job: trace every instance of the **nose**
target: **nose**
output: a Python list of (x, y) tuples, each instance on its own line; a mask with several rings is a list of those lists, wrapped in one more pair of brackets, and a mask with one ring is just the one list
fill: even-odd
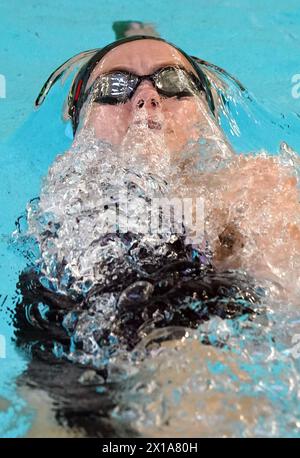
[(158, 93), (150, 81), (146, 81), (141, 83), (137, 89), (132, 101), (134, 108), (138, 110), (144, 108), (150, 111), (159, 109), (161, 105), (160, 97)]

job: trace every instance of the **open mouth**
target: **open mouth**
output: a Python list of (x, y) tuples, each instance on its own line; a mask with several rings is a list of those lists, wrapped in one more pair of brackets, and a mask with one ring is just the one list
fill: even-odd
[(148, 128), (154, 130), (161, 130), (162, 128), (162, 124), (159, 122), (152, 119), (148, 119), (147, 121), (138, 121), (133, 124), (138, 125), (147, 125)]
[(154, 129), (161, 130), (162, 126), (161, 123), (158, 122), (150, 119), (147, 124), (149, 129)]

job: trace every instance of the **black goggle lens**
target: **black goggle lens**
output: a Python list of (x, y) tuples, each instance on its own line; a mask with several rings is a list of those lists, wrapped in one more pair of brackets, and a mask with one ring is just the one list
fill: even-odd
[(185, 93), (192, 95), (197, 89), (191, 78), (185, 71), (181, 69), (177, 69), (167, 68), (157, 74), (156, 81), (156, 88), (163, 94), (173, 96)]

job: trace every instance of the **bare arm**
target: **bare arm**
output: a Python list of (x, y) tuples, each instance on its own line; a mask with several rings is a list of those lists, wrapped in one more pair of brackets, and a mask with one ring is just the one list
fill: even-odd
[(281, 165), (277, 159), (272, 157), (256, 157), (246, 158), (240, 155), (229, 168), (220, 171), (209, 178), (206, 184), (207, 190), (206, 199), (207, 233), (212, 235), (212, 241), (215, 262), (219, 267), (228, 268), (244, 268), (254, 272), (259, 272), (269, 278), (279, 277), (283, 282), (297, 282), (300, 275), (300, 208), (296, 177), (291, 169)]

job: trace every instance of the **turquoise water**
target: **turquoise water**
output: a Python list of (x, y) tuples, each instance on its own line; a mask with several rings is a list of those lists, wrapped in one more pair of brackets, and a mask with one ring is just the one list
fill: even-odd
[[(246, 151), (263, 147), (272, 153), (276, 153), (280, 140), (286, 140), (295, 150), (300, 151), (299, 121), (300, 111), (300, 99), (292, 96), (292, 76), (300, 72), (300, 11), (297, 0), (277, 1), (193, 1), (143, 1), (143, 14), (138, 14), (141, 5), (139, 0), (124, 1), (96, 2), (64, 1), (40, 2), (28, 0), (22, 1), (6, 1), (0, 0), (1, 36), (0, 51), (1, 73), (6, 79), (6, 98), (0, 98), (0, 151), (2, 191), (0, 197), (1, 212), (0, 229), (1, 256), (0, 267), (1, 288), (0, 293), (0, 334), (6, 338), (6, 358), (0, 358), (0, 436), (5, 437), (23, 436), (28, 432), (35, 415), (34, 409), (30, 409), (15, 388), (15, 379), (27, 366), (26, 358), (16, 350), (11, 340), (14, 331), (9, 323), (9, 310), (15, 299), (18, 274), (26, 262), (9, 246), (8, 239), (17, 218), (23, 212), (27, 202), (38, 194), (41, 177), (45, 175), (56, 154), (65, 150), (70, 143), (55, 107), (61, 96), (59, 87), (54, 90), (54, 96), (39, 113), (32, 113), (33, 102), (42, 84), (52, 70), (69, 57), (80, 51), (102, 46), (115, 39), (111, 26), (114, 21), (132, 19), (153, 23), (162, 36), (192, 54), (219, 65), (238, 78), (258, 100), (253, 112), (261, 122), (253, 137), (253, 130), (248, 134), (249, 120), (242, 110), (237, 113), (245, 135), (232, 139), (237, 149)], [(1, 399), (8, 400), (9, 406), (1, 410)]]

